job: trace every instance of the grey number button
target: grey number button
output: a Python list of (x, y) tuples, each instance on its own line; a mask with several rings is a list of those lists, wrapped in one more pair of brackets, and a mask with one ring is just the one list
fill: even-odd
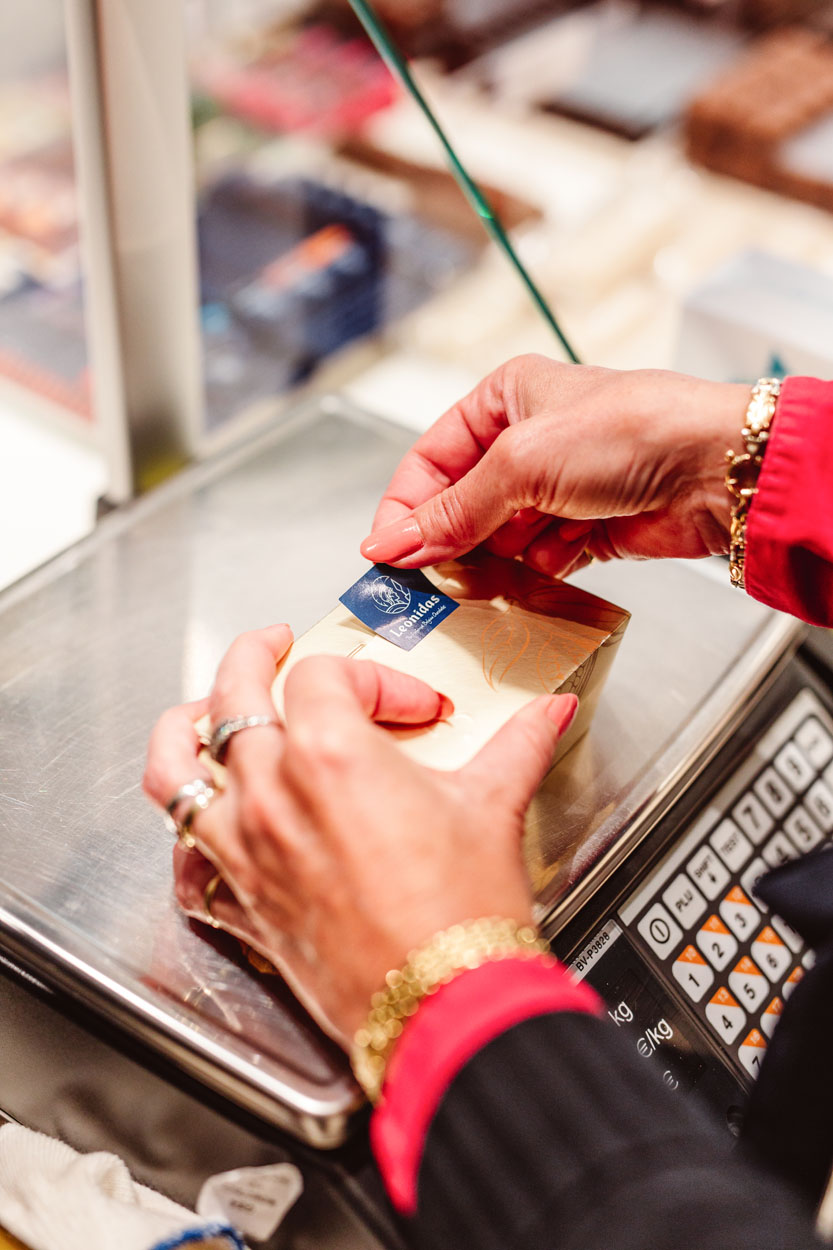
[(833, 793), (821, 779), (812, 786), (805, 797), (805, 804), (825, 833), (830, 833), (833, 828)]
[(770, 992), (770, 987), (768, 982), (757, 966), (749, 957), (743, 956), (728, 975), (728, 982), (729, 988), (743, 1006), (749, 1011), (754, 1011), (763, 1004)]
[(733, 810), (734, 819), (755, 845), (759, 844), (774, 827), (774, 822), (768, 811), (754, 793), (749, 792), (736, 804)]
[(682, 937), (682, 931), (674, 920), (661, 903), (655, 903), (642, 918), (637, 925), (638, 931), (657, 956), (663, 959), (674, 948)]
[(771, 925), (766, 925), (752, 942), (750, 951), (752, 959), (759, 969), (762, 969), (771, 982), (777, 982), (784, 976), (792, 961), (792, 954)]
[(746, 894), (754, 900), (759, 909), (766, 910), (765, 904), (758, 899), (755, 893), (755, 889), (759, 880), (768, 870), (768, 865), (762, 858), (757, 857), (750, 864), (740, 878), (741, 887)]
[(780, 1018), (783, 1008), (783, 1001), (779, 996), (775, 996), (770, 1002), (765, 1009), (761, 1016), (760, 1021), (761, 1030), (767, 1038), (771, 1037)]
[(714, 984), (714, 973), (700, 953), (693, 946), (687, 945), (675, 960), (672, 966), (672, 972), (675, 978), (694, 1002), (699, 1002), (703, 995)]
[(778, 831), (762, 849), (762, 855), (767, 864), (771, 867), (777, 867), (797, 857), (797, 851), (785, 833)]
[(815, 771), (794, 742), (788, 742), (777, 754), (774, 761), (775, 767), (779, 773), (788, 783), (795, 793), (799, 794), (803, 792), (815, 778)]
[(809, 850), (823, 841), (823, 835), (818, 826), (803, 806), (799, 805), (783, 822), (783, 828), (798, 850), (802, 852)]
[(773, 816), (780, 817), (789, 809), (793, 800), (792, 790), (780, 776), (774, 768), (770, 767), (764, 771), (753, 787), (755, 792)]
[(705, 1007), (705, 1015), (710, 1024), (715, 1031), (725, 1042), (732, 1043), (746, 1023), (746, 1013), (726, 987), (720, 986)]
[(744, 891), (735, 885), (728, 893), (719, 905), (718, 910), (722, 919), (734, 935), (742, 941), (749, 937), (760, 921), (760, 914), (758, 910)]
[(738, 1048), (738, 1056), (742, 1065), (753, 1078), (757, 1076), (760, 1070), (764, 1055), (766, 1051), (766, 1039), (759, 1029), (752, 1028), (744, 1039)]
[(795, 954), (802, 950), (804, 945), (803, 940), (781, 917), (773, 915), (772, 920), (773, 927), (789, 948)]
[(815, 717), (810, 717), (795, 734), (796, 741), (815, 768), (821, 770), (833, 759), (833, 740), (828, 732)]
[(804, 975), (804, 969), (800, 966), (796, 966), (791, 972), (789, 976), (781, 987), (781, 995), (784, 1000), (788, 999)]
[(702, 925), (696, 935), (696, 944), (714, 967), (719, 970), (723, 969), (737, 952), (738, 948), (737, 942), (721, 919), (713, 913)]

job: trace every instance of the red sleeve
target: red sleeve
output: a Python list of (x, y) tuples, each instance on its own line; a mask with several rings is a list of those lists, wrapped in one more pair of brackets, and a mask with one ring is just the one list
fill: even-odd
[(810, 378), (791, 377), (784, 381), (747, 526), (746, 585), (749, 594), (762, 602), (816, 625), (833, 626), (833, 383)]
[(572, 979), (564, 967), (551, 958), (511, 959), (492, 962), (458, 976), (423, 1001), (399, 1039), (390, 1062), (380, 1102), (371, 1122), (371, 1140), (375, 1156), (393, 1204), (403, 1213), (412, 1214), (416, 1206), (416, 1180), (427, 1131), (444, 1093), (457, 1073), (474, 1054), (501, 1033), (528, 1018), (556, 1011), (599, 1012), (601, 1005), (593, 989)]

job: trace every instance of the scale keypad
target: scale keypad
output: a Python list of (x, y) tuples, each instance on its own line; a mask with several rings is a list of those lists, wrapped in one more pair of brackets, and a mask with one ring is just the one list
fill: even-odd
[(786, 1000), (814, 958), (799, 936), (779, 916), (772, 915), (756, 893), (757, 881), (772, 868), (819, 847), (830, 847), (833, 830), (833, 721), (813, 691), (803, 690), (771, 726), (708, 807), (622, 909), (618, 918), (635, 932), (706, 1025), (750, 1076), (755, 1077)]

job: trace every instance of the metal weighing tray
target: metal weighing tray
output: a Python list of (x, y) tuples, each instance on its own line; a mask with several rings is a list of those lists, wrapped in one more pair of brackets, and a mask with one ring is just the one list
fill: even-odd
[[(176, 910), (170, 884), (171, 838), (139, 790), (147, 735), (164, 706), (204, 694), (225, 646), (241, 630), (285, 619), (301, 632), (324, 614), (364, 567), (357, 550), (389, 474), (410, 441), (409, 433), (331, 399), (308, 404), (275, 428), (211, 463), (192, 468), (151, 496), (103, 521), (95, 534), (0, 596), (0, 957), (6, 956), (263, 1121), (322, 1148), (342, 1142), (361, 1101), (344, 1059), (274, 980), (260, 979), (234, 956), (234, 945), (189, 923)], [(538, 802), (528, 855), (543, 918), (565, 917), (594, 887), (594, 877), (647, 830), (706, 756), (717, 748), (763, 679), (798, 644), (800, 630), (700, 569), (669, 563), (593, 566), (579, 580), (634, 613), (590, 733), (552, 774)]]

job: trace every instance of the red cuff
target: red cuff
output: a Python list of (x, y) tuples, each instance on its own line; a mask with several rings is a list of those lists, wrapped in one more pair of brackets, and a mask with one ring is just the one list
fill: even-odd
[(502, 1032), (533, 1016), (559, 1011), (598, 1013), (601, 1005), (596, 993), (587, 985), (573, 980), (563, 966), (546, 957), (538, 959), (515, 959), (492, 962), (461, 975), (424, 1000), (399, 1039), (388, 1069), (382, 1099), (371, 1121), (371, 1141), (376, 1159), (393, 1204), (407, 1216), (415, 1212), (417, 1175), (427, 1131), (443, 1095), (455, 1076), (474, 1054)]
[(751, 597), (813, 624), (833, 626), (833, 419), (833, 382), (792, 376), (784, 382), (747, 525), (746, 586)]

